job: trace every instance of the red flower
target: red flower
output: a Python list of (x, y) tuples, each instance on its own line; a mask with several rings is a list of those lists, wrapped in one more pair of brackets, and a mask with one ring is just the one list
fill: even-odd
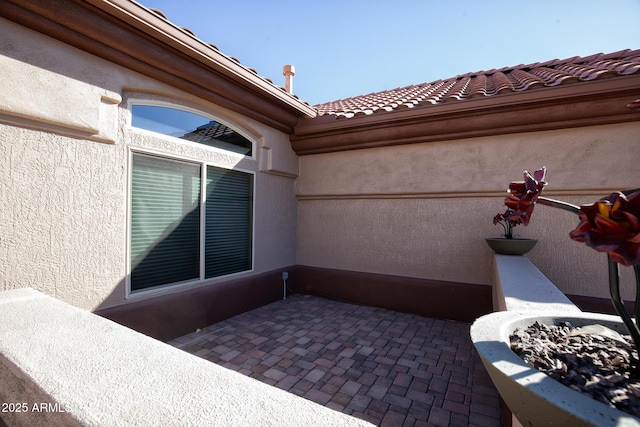
[(580, 224), (569, 234), (572, 239), (584, 243), (600, 252), (606, 252), (614, 261), (627, 266), (640, 264), (640, 191), (636, 191), (627, 197), (621, 192), (612, 193), (609, 197), (589, 205), (580, 206)]
[(511, 219), (514, 221), (521, 220), (524, 225), (528, 225), (532, 213), (536, 202), (542, 190), (547, 183), (544, 180), (547, 168), (543, 167), (535, 171), (533, 177), (528, 171), (524, 171), (524, 181), (518, 181), (510, 183), (508, 191), (509, 194), (505, 200), (505, 205), (512, 210)]

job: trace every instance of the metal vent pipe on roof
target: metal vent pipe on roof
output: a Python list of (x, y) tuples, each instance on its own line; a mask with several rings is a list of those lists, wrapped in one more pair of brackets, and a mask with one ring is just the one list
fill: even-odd
[(283, 68), (283, 74), (285, 77), (285, 89), (288, 93), (293, 94), (293, 77), (295, 74), (295, 67), (292, 65), (284, 65)]

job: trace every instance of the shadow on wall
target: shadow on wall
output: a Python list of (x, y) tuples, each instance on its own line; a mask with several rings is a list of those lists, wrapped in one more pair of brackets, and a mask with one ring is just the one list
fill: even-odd
[(164, 285), (198, 279), (200, 267), (199, 226), (200, 210), (197, 206), (189, 212), (176, 224), (172, 224), (163, 232), (161, 237), (154, 243), (150, 245), (148, 250), (137, 255), (132, 261), (132, 268), (130, 277), (131, 291), (133, 292)]
[[(295, 283), (295, 266), (286, 268), (248, 277), (168, 293), (108, 308), (98, 308), (94, 313), (142, 333), (165, 342), (186, 334), (278, 300), (282, 298), (282, 271), (289, 271), (289, 282)], [(122, 289), (126, 286), (124, 278), (119, 284), (117, 289)]]
[[(189, 240), (199, 239), (199, 206), (189, 212), (180, 220), (169, 225), (155, 242), (145, 251), (132, 258), (132, 269), (130, 274), (119, 283), (114, 292), (105, 302), (113, 298), (119, 302), (127, 292), (129, 282), (133, 292), (164, 284), (185, 281), (185, 277), (199, 278), (199, 245), (188, 244)], [(196, 289), (178, 293), (171, 293), (103, 309), (99, 306), (95, 313), (150, 336), (165, 341), (211, 324), (210, 313), (211, 309), (210, 298), (203, 298)]]

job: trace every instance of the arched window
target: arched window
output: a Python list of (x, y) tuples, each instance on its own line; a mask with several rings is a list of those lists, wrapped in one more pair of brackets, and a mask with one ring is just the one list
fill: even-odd
[(132, 105), (132, 126), (143, 129), (217, 148), (249, 156), (252, 156), (252, 142), (233, 129), (226, 125), (193, 112), (167, 107), (151, 105)]
[[(251, 270), (253, 266), (253, 211), (254, 173), (218, 167), (207, 162), (133, 149), (131, 155), (130, 244), (130, 261), (129, 290), (134, 292), (181, 283), (194, 282)], [(133, 126), (250, 156), (253, 144), (237, 132), (222, 124), (194, 113), (165, 107), (132, 105)]]

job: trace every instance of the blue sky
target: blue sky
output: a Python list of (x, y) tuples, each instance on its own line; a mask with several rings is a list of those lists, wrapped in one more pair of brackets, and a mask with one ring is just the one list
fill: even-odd
[(296, 0), (137, 0), (145, 6), (162, 10), (174, 24), (190, 28), (202, 40), (216, 44), (224, 54), (238, 58), (243, 65), (256, 69), (260, 75), (272, 79), (276, 85), (284, 86), (283, 64), (295, 65), (294, 93), (311, 105), (389, 89), (452, 77), (459, 74), (575, 56), (585, 56), (600, 52), (609, 53), (628, 48), (640, 49), (640, 0), (367, 0)]

